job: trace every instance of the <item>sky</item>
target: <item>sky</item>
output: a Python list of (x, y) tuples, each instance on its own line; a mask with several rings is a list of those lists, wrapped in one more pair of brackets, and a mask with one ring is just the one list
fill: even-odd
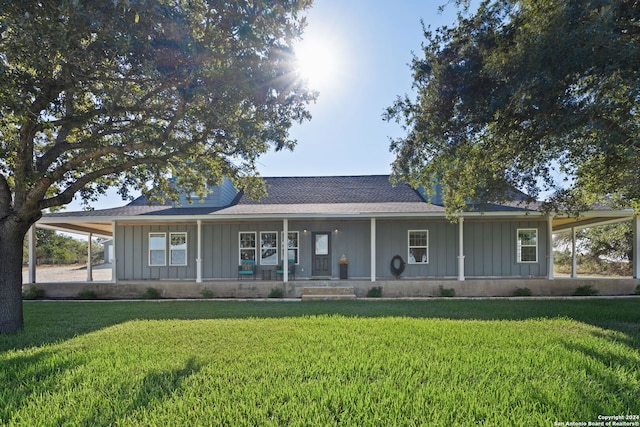
[[(309, 106), (312, 119), (292, 128), (290, 135), (299, 142), (294, 151), (271, 152), (259, 158), (258, 171), (265, 177), (288, 176), (364, 175), (389, 174), (394, 155), (389, 151), (390, 139), (404, 135), (400, 125), (382, 121), (382, 114), (399, 96), (412, 93), (412, 73), (409, 65), (414, 54), (420, 56), (423, 37), (421, 21), (434, 28), (455, 23), (457, 10), (454, 5), (447, 5), (442, 13), (437, 9), (448, 0), (316, 0), (307, 14), (307, 26), (301, 44), (295, 48), (300, 56), (323, 57), (321, 64), (312, 64), (313, 69), (320, 70), (321, 78), (311, 86), (320, 92), (316, 103)], [(96, 209), (102, 209), (126, 204), (114, 190), (91, 205)], [(79, 210), (83, 207), (75, 200), (66, 210)], [(333, 64), (327, 69), (322, 69), (326, 64)]]

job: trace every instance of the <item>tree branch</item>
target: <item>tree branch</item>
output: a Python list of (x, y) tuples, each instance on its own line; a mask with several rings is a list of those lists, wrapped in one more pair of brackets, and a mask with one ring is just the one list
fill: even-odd
[(87, 185), (99, 178), (110, 175), (118, 174), (137, 166), (144, 164), (149, 164), (164, 165), (169, 158), (180, 154), (177, 152), (171, 152), (163, 156), (152, 158), (147, 157), (131, 159), (118, 165), (107, 167), (88, 173), (71, 184), (62, 192), (56, 196), (46, 199), (41, 200), (38, 204), (38, 208), (41, 210), (52, 207), (65, 205), (71, 202), (75, 194)]

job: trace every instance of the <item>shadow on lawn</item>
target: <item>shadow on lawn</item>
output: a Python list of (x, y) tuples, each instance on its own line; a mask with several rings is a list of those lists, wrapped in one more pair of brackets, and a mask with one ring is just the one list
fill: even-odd
[(0, 352), (12, 349), (23, 349), (64, 340), (120, 323), (138, 319), (152, 320), (173, 319), (223, 319), (299, 317), (322, 315), (340, 315), (350, 317), (394, 317), (437, 318), (459, 320), (521, 320), (537, 318), (569, 318), (606, 329), (616, 330), (626, 334), (625, 344), (640, 350), (640, 298), (610, 299), (593, 298), (589, 299), (543, 300), (518, 300), (504, 299), (482, 300), (450, 299), (418, 300), (374, 300), (298, 302), (230, 301), (176, 301), (172, 300), (127, 302), (28, 302), (24, 304), (25, 330), (12, 335), (0, 335)]

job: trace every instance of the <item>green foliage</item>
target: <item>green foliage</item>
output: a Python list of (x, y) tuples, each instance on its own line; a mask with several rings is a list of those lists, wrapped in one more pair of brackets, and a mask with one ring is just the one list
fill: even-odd
[(145, 292), (141, 294), (140, 298), (143, 299), (160, 299), (161, 297), (161, 292), (157, 289), (152, 287), (148, 287), (145, 291)]
[(206, 299), (210, 299), (214, 297), (214, 293), (211, 289), (207, 288), (203, 288), (205, 289), (202, 289), (200, 293), (201, 293), (202, 297)]
[(577, 287), (573, 295), (576, 296), (595, 296), (599, 295), (599, 290), (594, 287), (593, 285), (589, 284)]
[(640, 295), (640, 283), (638, 286), (637, 284), (635, 291), (635, 295)]
[(90, 300), (98, 298), (98, 294), (93, 290), (85, 289), (78, 292), (78, 298)]
[(282, 298), (284, 297), (284, 293), (283, 289), (279, 288), (272, 288), (268, 296), (268, 298)]
[(382, 297), (382, 293), (383, 289), (382, 286), (371, 287), (367, 292), (367, 297), (370, 298), (378, 298)]
[[(87, 240), (79, 240), (72, 237), (60, 234), (53, 230), (36, 228), (36, 258), (39, 264), (48, 263), (61, 264), (82, 263), (86, 262), (87, 256)], [(92, 242), (93, 246), (92, 251), (94, 255), (94, 262), (103, 258), (103, 246)], [(23, 262), (28, 262), (28, 238), (25, 238), (23, 246)]]
[(532, 293), (530, 289), (526, 287), (521, 288), (519, 287), (515, 289), (514, 295), (517, 297), (523, 297), (532, 296)]
[(451, 288), (443, 288), (443, 286), (441, 284), (439, 287), (439, 296), (442, 297), (455, 297), (456, 293), (455, 294), (455, 289)]
[[(640, 182), (637, 178), (637, 160), (640, 156), (640, 129), (637, 125), (640, 111), (640, 67), (640, 34), (637, 30), (637, 4), (625, 0), (591, 1), (485, 0), (473, 16), (460, 16), (457, 26), (426, 30), (422, 57), (415, 57), (412, 66), (417, 96), (400, 98), (387, 110), (386, 119), (405, 123), (407, 135), (392, 142), (391, 148), (396, 157), (393, 167), (394, 177), (406, 180), (416, 187), (422, 185), (432, 197), (442, 185), (442, 196), (449, 216), (468, 208), (468, 203), (485, 203), (512, 199), (515, 187), (535, 198), (541, 191), (567, 187), (550, 198), (547, 208), (576, 212), (606, 198), (606, 203), (631, 205), (640, 198)], [(558, 172), (568, 180), (558, 182)]]
[(24, 291), (22, 295), (24, 299), (32, 300), (35, 299), (43, 298), (45, 295), (45, 290), (37, 287), (37, 286), (32, 284), (29, 287), (26, 291)]
[[(639, 317), (636, 301), (486, 301), (434, 300), (430, 301), (359, 301), (277, 304), (198, 301), (157, 303), (120, 302), (105, 304), (87, 303), (42, 303), (25, 305), (25, 318), (32, 327), (22, 333), (0, 337), (0, 360), (3, 403), (0, 407), (0, 423), (10, 425), (386, 425), (523, 425), (548, 425), (550, 420), (596, 420), (597, 414), (640, 414), (637, 392), (640, 388)], [(585, 394), (585, 380), (602, 379)], [(544, 405), (540, 405), (540, 390), (544, 390)]]

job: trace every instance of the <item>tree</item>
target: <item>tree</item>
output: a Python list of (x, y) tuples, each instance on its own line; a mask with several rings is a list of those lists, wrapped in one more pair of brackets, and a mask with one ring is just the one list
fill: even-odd
[[(416, 186), (423, 185), (432, 195), (437, 185), (443, 185), (446, 210), (452, 217), (466, 208), (469, 202), (505, 201), (514, 187), (536, 198), (542, 190), (558, 190), (549, 200), (549, 209), (579, 210), (605, 197), (615, 205), (640, 206), (640, 2), (632, 0), (484, 0), (474, 14), (460, 13), (457, 26), (424, 31), (423, 57), (415, 57), (412, 66), (416, 97), (401, 96), (385, 113), (385, 119), (403, 123), (408, 134), (391, 142), (391, 150), (397, 155), (393, 165), (393, 175)], [(464, 8), (467, 3), (460, 0), (455, 3)]]
[(224, 176), (255, 196), (265, 191), (255, 168), (256, 158), (270, 149), (293, 149), (295, 142), (287, 135), (291, 124), (311, 118), (305, 106), (316, 98), (294, 74), (291, 43), (300, 37), (305, 21), (301, 13), (311, 5), (311, 0), (269, 0), (233, 1), (193, 0), (28, 1), (5, 0), (0, 11), (0, 333), (22, 329), (21, 276), (22, 243), (27, 229), (41, 217), (43, 210), (68, 204), (76, 195), (89, 202), (111, 186), (118, 186), (124, 198), (130, 187), (140, 188), (147, 197), (177, 198), (178, 189), (203, 194), (207, 181), (217, 182)]

